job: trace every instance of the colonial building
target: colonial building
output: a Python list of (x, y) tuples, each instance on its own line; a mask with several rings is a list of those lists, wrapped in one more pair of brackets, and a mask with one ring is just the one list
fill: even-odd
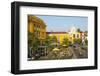
[(61, 44), (62, 43), (64, 38), (68, 38), (69, 36), (70, 35), (66, 32), (48, 32), (46, 33), (50, 36), (54, 36), (58, 39), (56, 40)]
[(80, 32), (82, 31), (78, 32), (80, 31), (76, 30), (78, 29), (73, 26), (70, 30), (69, 32), (48, 32), (46, 33), (50, 36), (56, 36), (57, 39), (59, 43), (62, 43), (64, 39), (65, 38), (66, 38), (72, 43), (74, 43), (74, 40), (77, 39), (81, 39), (82, 41), (83, 42), (84, 42), (86, 37), (84, 32)]
[(82, 37), (81, 32), (79, 32), (76, 30), (78, 29), (73, 26), (68, 33), (69, 33), (69, 39), (73, 44), (75, 38), (76, 39), (81, 39), (82, 38), (81, 35)]
[(64, 38), (66, 38), (72, 43), (74, 43), (74, 40), (77, 39), (82, 39), (83, 44), (86, 38), (87, 38), (85, 34), (88, 34), (84, 32), (80, 32), (77, 30), (78, 29), (73, 26), (69, 31), (70, 32), (46, 32), (46, 25), (43, 20), (33, 15), (28, 15), (28, 32), (31, 33), (35, 34), (35, 38), (36, 36), (40, 41), (41, 45), (42, 44), (45, 42), (46, 36), (46, 35), (51, 36), (56, 36), (57, 40), (60, 44), (63, 42)]
[(28, 15), (28, 32), (31, 33), (32, 33), (40, 40), (41, 44), (43, 43), (46, 37), (46, 26), (43, 20), (37, 17), (32, 15)]

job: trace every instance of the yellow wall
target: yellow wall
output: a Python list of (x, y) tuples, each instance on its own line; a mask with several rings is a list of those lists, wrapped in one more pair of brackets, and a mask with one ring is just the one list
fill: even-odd
[(28, 32), (33, 33), (34, 29), (33, 31), (34, 28), (32, 22), (29, 22), (28, 25)]
[(57, 40), (61, 43), (62, 43), (64, 38), (68, 38), (69, 40), (69, 35), (67, 33), (63, 34), (57, 34), (59, 33), (55, 34), (49, 34), (49, 36), (56, 36)]
[(74, 43), (74, 39), (80, 39), (81, 37), (81, 33), (79, 32), (74, 32), (76, 33), (69, 34), (69, 40), (73, 43)]
[[(51, 36), (56, 36), (57, 40), (61, 43), (62, 43), (64, 38), (68, 38), (70, 42), (71, 41), (73, 44), (74, 40), (75, 39), (80, 39), (81, 37), (81, 33), (77, 32), (72, 34), (67, 33), (63, 34), (59, 33), (56, 34), (52, 33), (48, 35)], [(75, 34), (75, 37), (74, 36)], [(77, 37), (77, 35), (78, 35), (78, 36)]]
[(46, 26), (44, 22), (42, 20), (35, 16), (31, 15), (29, 15), (28, 18), (28, 32), (33, 33), (34, 33), (37, 38), (40, 39), (41, 42), (43, 42), (43, 41), (46, 37)]

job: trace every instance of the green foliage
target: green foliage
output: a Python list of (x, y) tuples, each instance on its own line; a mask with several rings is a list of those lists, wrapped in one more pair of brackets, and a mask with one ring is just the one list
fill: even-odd
[(47, 35), (45, 41), (45, 45), (48, 46), (51, 44), (51, 37)]
[(85, 43), (87, 46), (88, 44), (88, 40), (86, 38)]
[[(52, 43), (57, 43), (57, 39), (56, 36), (48, 36), (47, 34), (45, 41), (45, 45), (48, 46), (49, 50), (53, 48), (54, 48), (54, 44)], [(52, 47), (52, 45), (53, 45), (53, 46)]]
[(52, 44), (53, 42), (57, 42), (57, 37), (56, 36), (52, 36), (51, 39)]
[(78, 27), (77, 32), (81, 32), (81, 31)]
[(76, 43), (81, 44), (82, 42), (82, 40), (80, 39), (74, 39), (74, 43)]
[(28, 33), (28, 46), (33, 48), (31, 49), (33, 50), (37, 50), (38, 46), (40, 45), (40, 41), (39, 40), (34, 33)]
[(62, 44), (63, 45), (69, 46), (71, 43), (68, 39), (69, 38), (64, 38)]
[(45, 45), (48, 47), (47, 50), (50, 51), (56, 46), (57, 46), (56, 42), (57, 44), (57, 40), (56, 36), (48, 36), (47, 34), (45, 41)]

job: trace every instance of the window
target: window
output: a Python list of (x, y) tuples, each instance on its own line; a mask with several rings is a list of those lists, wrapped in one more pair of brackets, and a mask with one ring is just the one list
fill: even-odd
[(79, 38), (79, 35), (77, 33), (77, 38)]
[(75, 38), (75, 34), (73, 34), (73, 38)]

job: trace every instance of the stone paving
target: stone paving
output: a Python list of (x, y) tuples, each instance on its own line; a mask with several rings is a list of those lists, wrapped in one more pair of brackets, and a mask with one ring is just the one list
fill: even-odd
[(86, 49), (84, 49), (79, 46), (73, 47), (74, 46), (70, 46), (66, 48), (60, 48), (60, 50), (55, 53), (54, 51), (49, 51), (47, 55), (46, 56), (42, 56), (36, 60), (49, 60), (62, 59), (77, 59), (84, 58), (88, 58), (88, 54), (87, 47), (84, 48)]
[(74, 46), (70, 46), (66, 48), (64, 47), (60, 48), (58, 51), (54, 51), (50, 50), (47, 55), (43, 56), (41, 56), (37, 59), (30, 59), (31, 61), (34, 60), (52, 60), (65, 59), (83, 59), (81, 58), (85, 59), (83, 58), (88, 58), (88, 49), (87, 51), (88, 48), (87, 47), (83, 48), (81, 47), (83, 46), (78, 46), (72, 47)]

